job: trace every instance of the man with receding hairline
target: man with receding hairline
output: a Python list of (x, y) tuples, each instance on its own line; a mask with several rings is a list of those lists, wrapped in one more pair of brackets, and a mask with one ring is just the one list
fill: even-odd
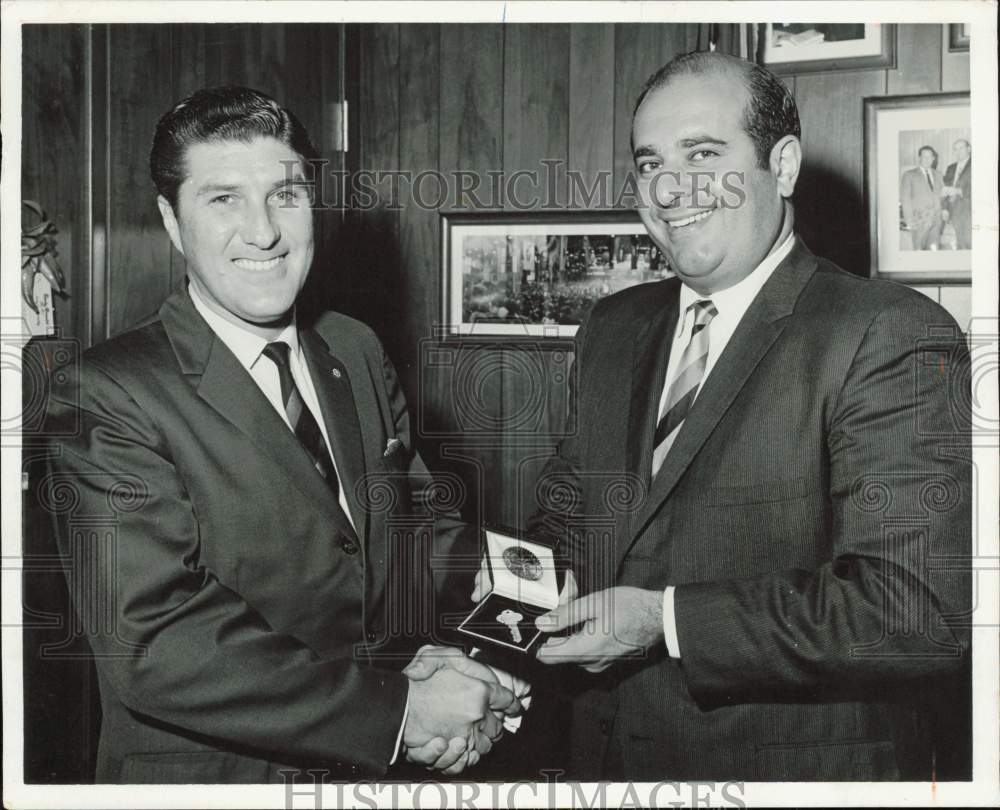
[[(797, 234), (792, 199), (803, 161), (798, 112), (786, 86), (758, 65), (714, 53), (681, 55), (649, 78), (633, 118), (632, 143), (642, 199), (639, 216), (677, 277), (631, 288), (600, 301), (578, 334), (574, 377), (577, 432), (562, 443), (535, 490), (576, 494), (542, 506), (531, 527), (558, 534), (572, 570), (558, 608), (536, 620), (539, 628), (553, 634), (537, 654), (578, 687), (571, 730), (572, 779), (880, 780), (941, 778), (949, 749), (935, 746), (932, 710), (935, 696), (964, 682), (954, 675), (968, 661), (969, 633), (961, 618), (971, 606), (968, 574), (935, 568), (935, 559), (964, 560), (970, 552), (970, 470), (960, 373), (968, 355), (954, 320), (938, 305), (904, 286), (854, 276), (812, 254)], [(633, 498), (611, 498), (625, 486)]]

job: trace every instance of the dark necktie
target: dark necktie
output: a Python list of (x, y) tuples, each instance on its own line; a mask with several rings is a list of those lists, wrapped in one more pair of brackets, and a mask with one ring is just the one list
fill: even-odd
[(690, 340), (681, 357), (677, 367), (678, 371), (672, 382), (655, 432), (652, 477), (656, 476), (678, 433), (680, 428), (692, 406), (701, 384), (706, 369), (709, 350), (709, 333), (708, 326), (718, 312), (711, 300), (699, 300), (687, 307), (694, 312), (694, 321)]
[(290, 367), (290, 346), (282, 341), (275, 341), (267, 344), (262, 353), (274, 363), (278, 370), (283, 401), (286, 414), (294, 432), (300, 443), (311, 458), (316, 468), (325, 479), (335, 497), (339, 499), (339, 486), (336, 471), (318, 423), (304, 402), (295, 384)]
[(925, 170), (925, 176), (930, 190), (934, 191), (934, 186), (932, 178), (930, 171)]

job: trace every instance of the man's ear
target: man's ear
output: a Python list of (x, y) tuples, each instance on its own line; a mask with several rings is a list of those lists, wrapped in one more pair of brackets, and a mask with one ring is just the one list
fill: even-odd
[(178, 223), (172, 207), (165, 197), (158, 195), (157, 202), (163, 224), (175, 248), (184, 256), (184, 252), (181, 242)]
[(801, 167), (802, 151), (799, 139), (793, 135), (787, 135), (778, 141), (771, 150), (770, 161), (770, 169), (776, 180), (779, 193), (786, 198), (791, 198)]

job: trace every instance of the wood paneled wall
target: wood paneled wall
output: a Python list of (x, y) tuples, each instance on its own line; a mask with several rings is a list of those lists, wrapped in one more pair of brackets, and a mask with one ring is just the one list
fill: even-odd
[[(646, 24), (450, 25), (372, 25), (359, 28), (361, 153), (352, 157), (361, 167), (474, 172), (540, 170), (542, 159), (558, 160), (595, 178), (600, 171), (612, 172), (616, 190), (632, 166), (628, 147), (634, 98), (647, 76), (674, 55), (694, 48), (698, 33), (695, 25)], [(375, 305), (352, 307), (378, 330), (398, 365), (425, 445), (436, 466), (453, 469), (471, 486), (470, 515), (519, 526), (523, 521), (537, 472), (561, 430), (566, 397), (567, 345), (527, 346), (439, 343), (433, 339), (440, 316), (440, 250), (437, 214), (406, 205), (399, 212), (382, 209), (361, 214), (363, 239), (376, 241), (375, 259), (352, 271), (377, 276)], [(868, 227), (863, 188), (863, 98), (870, 96), (969, 89), (968, 53), (949, 53), (945, 26), (899, 25), (896, 68), (786, 76), (802, 113), (805, 163), (795, 200), (800, 229), (813, 249), (861, 276), (869, 273)], [(921, 288), (950, 308), (962, 324), (968, 323), (969, 287)], [(427, 355), (440, 349), (440, 362), (427, 364)]]
[[(340, 125), (335, 106), (341, 95), (341, 30), (339, 25), (31, 25), (23, 27), (22, 197), (39, 202), (58, 227), (57, 244), (69, 295), (55, 304), (60, 338), (78, 341), (84, 348), (151, 318), (184, 273), (183, 259), (171, 246), (160, 221), (148, 168), (148, 152), (155, 122), (173, 103), (199, 87), (237, 83), (256, 87), (282, 100), (298, 114), (332, 168), (343, 168), (343, 154), (336, 152), (334, 134)], [(33, 486), (23, 495), (24, 562), (25, 781), (40, 783), (82, 783), (92, 779), (100, 712), (92, 667), (84, 638), (70, 634), (68, 593), (48, 518)], [(325, 266), (342, 224), (339, 212), (325, 212), (319, 222), (318, 264)], [(25, 436), (24, 468), (34, 484), (45, 474), (43, 449)], [(37, 403), (44, 397), (44, 375), (24, 373), (24, 402)], [(28, 346), (24, 368), (42, 368), (41, 355), (53, 353), (58, 343), (39, 341)], [(327, 277), (320, 273), (318, 284), (323, 289)]]
[[(184, 273), (183, 258), (172, 249), (161, 224), (148, 168), (148, 152), (156, 121), (171, 105), (199, 87), (243, 83), (275, 96), (297, 113), (332, 168), (343, 168), (343, 154), (333, 150), (335, 128), (340, 126), (333, 109), (340, 96), (339, 74), (340, 26), (334, 25), (167, 24), (163, 25), (31, 25), (23, 27), (24, 81), (22, 196), (39, 201), (57, 224), (60, 256), (68, 277), (68, 298), (57, 303), (57, 319), (63, 335), (77, 339), (87, 346), (149, 320)], [(339, 214), (324, 216), (320, 224), (321, 246), (338, 227)]]

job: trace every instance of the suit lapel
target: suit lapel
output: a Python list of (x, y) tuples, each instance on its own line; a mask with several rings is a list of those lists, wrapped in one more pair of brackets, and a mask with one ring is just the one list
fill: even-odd
[(368, 512), (359, 497), (358, 488), (363, 485), (366, 470), (360, 422), (350, 379), (345, 365), (330, 352), (324, 340), (312, 330), (304, 330), (299, 334), (315, 387), (340, 478), (350, 509), (362, 538), (367, 536)]
[(650, 482), (653, 449), (652, 445), (655, 428), (655, 415), (663, 388), (672, 341), (678, 318), (680, 283), (672, 283), (662, 305), (654, 311), (637, 332), (633, 349), (632, 382), (629, 412), (628, 446), (626, 455), (629, 472), (634, 473), (648, 486)]
[(274, 462), (275, 470), (281, 472), (311, 501), (324, 510), (341, 531), (351, 537), (355, 531), (337, 507), (329, 488), (294, 435), (245, 369), (199, 314), (185, 290), (173, 294), (161, 308), (160, 317), (184, 373), (192, 377), (198, 395), (220, 415), (235, 427)]
[(797, 238), (791, 252), (774, 272), (750, 306), (709, 375), (650, 489), (646, 500), (633, 523), (629, 542), (621, 547), (617, 563), (621, 562), (628, 549), (658, 511), (761, 361), (786, 326), (782, 321), (793, 311), (796, 300), (815, 269), (815, 258)]

